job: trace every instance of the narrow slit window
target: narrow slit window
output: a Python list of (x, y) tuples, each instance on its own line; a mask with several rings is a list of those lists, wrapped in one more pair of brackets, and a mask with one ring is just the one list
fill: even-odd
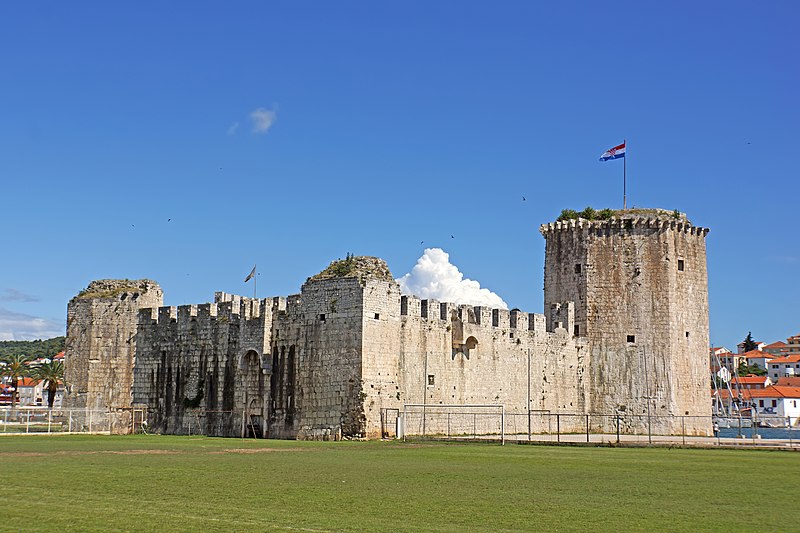
[(580, 326), (576, 324), (575, 326), (574, 324), (574, 336), (576, 336), (576, 337), (580, 335)]
[(580, 264), (575, 264), (574, 271), (576, 274), (580, 274), (582, 271), (582, 265)]
[(429, 375), (427, 376), (428, 386), (434, 386), (435, 384), (435, 376), (433, 375)]
[(677, 264), (678, 271), (684, 271), (685, 266), (684, 266), (685, 264), (683, 259), (678, 259)]

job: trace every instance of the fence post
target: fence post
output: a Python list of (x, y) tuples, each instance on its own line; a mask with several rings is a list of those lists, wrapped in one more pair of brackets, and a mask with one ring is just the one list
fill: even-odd
[(90, 409), (89, 412), (88, 429), (88, 431), (91, 435), (92, 431), (92, 416), (93, 410)]
[(560, 413), (557, 413), (556, 417), (557, 419), (557, 442), (560, 442)]
[(31, 432), (30, 431), (29, 429), (30, 425), (30, 420), (31, 412), (29, 409), (27, 412), (26, 432), (27, 433)]
[(794, 448), (793, 447), (793, 444), (792, 440), (793, 440), (792, 436), (791, 417), (787, 415), (787, 426), (789, 434), (789, 441), (790, 449)]
[(586, 417), (586, 442), (588, 443), (590, 442), (589, 427), (589, 415), (587, 412)]
[(505, 441), (505, 407), (503, 403), (501, 414), (501, 445), (504, 445)]
[(68, 433), (71, 433), (72, 423), (72, 410), (68, 410)]
[(52, 409), (51, 409), (49, 410), (48, 411), (48, 434), (52, 433), (51, 432), (52, 413)]

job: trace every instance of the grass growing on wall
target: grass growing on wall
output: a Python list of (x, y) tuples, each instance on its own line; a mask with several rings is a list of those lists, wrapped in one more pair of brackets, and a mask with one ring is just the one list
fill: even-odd
[(102, 437), (98, 436), (0, 437), (0, 459), (6, 484), (0, 529), (70, 531), (263, 531), (267, 530), (358, 531), (555, 531), (672, 531), (787, 530), (787, 517), (744, 502), (769, 501), (771, 509), (792, 509), (800, 486), (800, 454), (768, 451), (582, 448), (478, 444), (412, 444), (373, 442), (326, 443), (159, 436)]

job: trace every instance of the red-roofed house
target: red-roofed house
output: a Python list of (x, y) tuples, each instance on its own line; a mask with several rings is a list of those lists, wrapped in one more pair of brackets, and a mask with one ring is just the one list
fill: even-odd
[(740, 389), (763, 389), (773, 384), (773, 383), (768, 376), (761, 376), (750, 375), (746, 376), (734, 376), (730, 384), (731, 388), (735, 390)]
[(11, 391), (12, 387), (4, 383), (0, 383), (0, 405), (11, 405)]
[(774, 384), (778, 386), (800, 387), (800, 377), (782, 377)]
[(782, 377), (791, 377), (800, 376), (800, 353), (775, 358), (769, 361), (769, 367), (768, 372), (770, 377), (775, 381)]
[(18, 381), (19, 401), (19, 406), (31, 406), (42, 405), (43, 401), (43, 382), (26, 376)]
[(769, 353), (776, 356), (780, 356), (792, 353), (792, 349), (785, 343), (781, 341), (778, 341), (767, 345), (762, 348), (762, 351)]
[(788, 418), (791, 426), (797, 425), (800, 420), (800, 387), (771, 386), (761, 390), (754, 390), (750, 391), (758, 413), (766, 416), (773, 415), (777, 417)]
[(745, 364), (749, 366), (757, 366), (765, 370), (768, 370), (768, 363), (776, 357), (776, 356), (761, 350), (752, 350), (741, 354), (741, 356)]
[(717, 374), (720, 378), (727, 379), (718, 373), (721, 368), (726, 368), (731, 375), (735, 375), (740, 363), (744, 361), (742, 355), (733, 353), (723, 347), (719, 347), (717, 348), (711, 348), (709, 352), (710, 360), (710, 368), (713, 374)]
[[(788, 416), (791, 425), (796, 427), (800, 422), (800, 387), (792, 387), (772, 385), (762, 389), (740, 389), (733, 393), (734, 398), (739, 398), (738, 402), (742, 407), (751, 406), (756, 410), (757, 415), (764, 420), (771, 420), (781, 425)], [(731, 400), (730, 395), (727, 390), (717, 391), (722, 404), (728, 406)]]

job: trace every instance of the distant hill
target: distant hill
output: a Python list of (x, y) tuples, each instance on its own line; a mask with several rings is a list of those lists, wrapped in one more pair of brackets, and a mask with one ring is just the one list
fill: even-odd
[(49, 339), (29, 341), (0, 341), (0, 357), (8, 355), (26, 355), (34, 357), (50, 357), (64, 350), (65, 340), (65, 336), (60, 336)]

